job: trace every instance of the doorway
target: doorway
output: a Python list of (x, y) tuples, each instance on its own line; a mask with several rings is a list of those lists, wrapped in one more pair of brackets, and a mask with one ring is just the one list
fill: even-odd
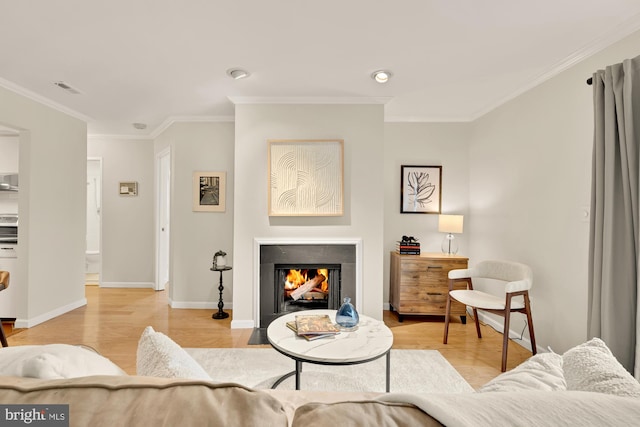
[(155, 289), (159, 291), (164, 290), (169, 283), (170, 243), (170, 200), (171, 178), (170, 174), (171, 164), (171, 154), (170, 147), (169, 147), (157, 154), (156, 160), (157, 182), (157, 216), (156, 227), (157, 225), (156, 239), (157, 243), (156, 250), (156, 264), (157, 268)]
[(100, 283), (102, 261), (101, 242), (101, 235), (102, 223), (101, 219), (102, 207), (102, 158), (87, 158), (87, 187), (86, 236), (85, 269), (85, 284), (96, 285)]

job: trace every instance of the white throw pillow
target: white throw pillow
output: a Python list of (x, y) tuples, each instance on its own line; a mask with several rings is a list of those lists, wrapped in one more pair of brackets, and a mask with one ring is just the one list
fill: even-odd
[(149, 325), (143, 332), (138, 344), (137, 353), (137, 374), (143, 376), (147, 376), (167, 378), (177, 378), (200, 379), (210, 381), (211, 377), (207, 373), (189, 354), (176, 343), (164, 334), (156, 331)]
[(124, 371), (108, 359), (93, 351), (79, 346), (64, 344), (51, 344), (47, 345), (32, 345), (7, 347), (0, 349), (0, 375), (38, 378), (43, 379), (52, 379), (71, 378), (95, 375), (127, 375)]
[(478, 390), (480, 392), (509, 392), (527, 390), (554, 391), (566, 390), (567, 386), (563, 374), (563, 357), (555, 353), (541, 353), (531, 357), (513, 369), (503, 373), (487, 383)]
[(594, 338), (589, 341), (566, 351), (563, 356), (564, 373), (568, 390), (588, 391), (627, 396), (640, 397), (640, 384), (617, 360), (603, 341), (598, 338)]

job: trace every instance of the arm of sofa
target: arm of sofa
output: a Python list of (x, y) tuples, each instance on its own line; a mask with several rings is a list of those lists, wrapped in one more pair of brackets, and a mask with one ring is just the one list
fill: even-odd
[(577, 426), (593, 425), (604, 426), (621, 426), (636, 425), (640, 417), (640, 399), (600, 393), (577, 391), (559, 391), (555, 392), (526, 390), (519, 392), (497, 392), (450, 394), (389, 394), (378, 399), (386, 402), (405, 403), (413, 404), (443, 424), (449, 426), (465, 426), (474, 427), (479, 425), (504, 426), (526, 425), (531, 426), (547, 426), (554, 425)]
[(265, 393), (234, 384), (215, 384), (208, 381), (171, 379), (133, 376), (92, 376), (78, 378), (49, 380), (15, 377), (0, 377), (0, 401), (4, 404), (68, 404), (70, 409), (70, 425), (110, 426), (157, 425), (182, 426), (190, 425), (205, 426), (241, 425), (252, 426), (288, 426), (287, 417), (279, 401)]

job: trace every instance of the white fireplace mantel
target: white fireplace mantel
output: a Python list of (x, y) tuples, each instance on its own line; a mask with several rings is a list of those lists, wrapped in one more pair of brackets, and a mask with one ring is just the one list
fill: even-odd
[(293, 238), (289, 237), (285, 238), (254, 238), (253, 269), (253, 293), (254, 321), (255, 327), (259, 327), (260, 317), (260, 247), (263, 245), (301, 245), (305, 244), (314, 245), (330, 244), (337, 245), (354, 245), (356, 252), (356, 310), (362, 313), (362, 292), (363, 286), (362, 279), (363, 275), (362, 268), (362, 260), (363, 246), (361, 238), (319, 238), (315, 237), (307, 238)]

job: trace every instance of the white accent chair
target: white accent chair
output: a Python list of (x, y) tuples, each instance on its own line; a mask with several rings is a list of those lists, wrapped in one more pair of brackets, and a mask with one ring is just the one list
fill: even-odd
[[(451, 303), (452, 299), (472, 308), (478, 337), (482, 339), (477, 310), (482, 310), (504, 317), (503, 347), (501, 372), (506, 371), (510, 313), (517, 312), (526, 314), (533, 355), (537, 352), (529, 298), (529, 290), (532, 286), (532, 270), (526, 265), (517, 262), (488, 260), (480, 262), (473, 268), (452, 270), (448, 273), (449, 283), (449, 289), (446, 306), (445, 326), (443, 343), (447, 344)], [(472, 279), (481, 279), (493, 279), (486, 282), (492, 285), (503, 287), (505, 294), (504, 299), (488, 293), (473, 289)], [(467, 289), (454, 290), (455, 282), (467, 282)], [(522, 301), (512, 299), (518, 296), (523, 296)]]

